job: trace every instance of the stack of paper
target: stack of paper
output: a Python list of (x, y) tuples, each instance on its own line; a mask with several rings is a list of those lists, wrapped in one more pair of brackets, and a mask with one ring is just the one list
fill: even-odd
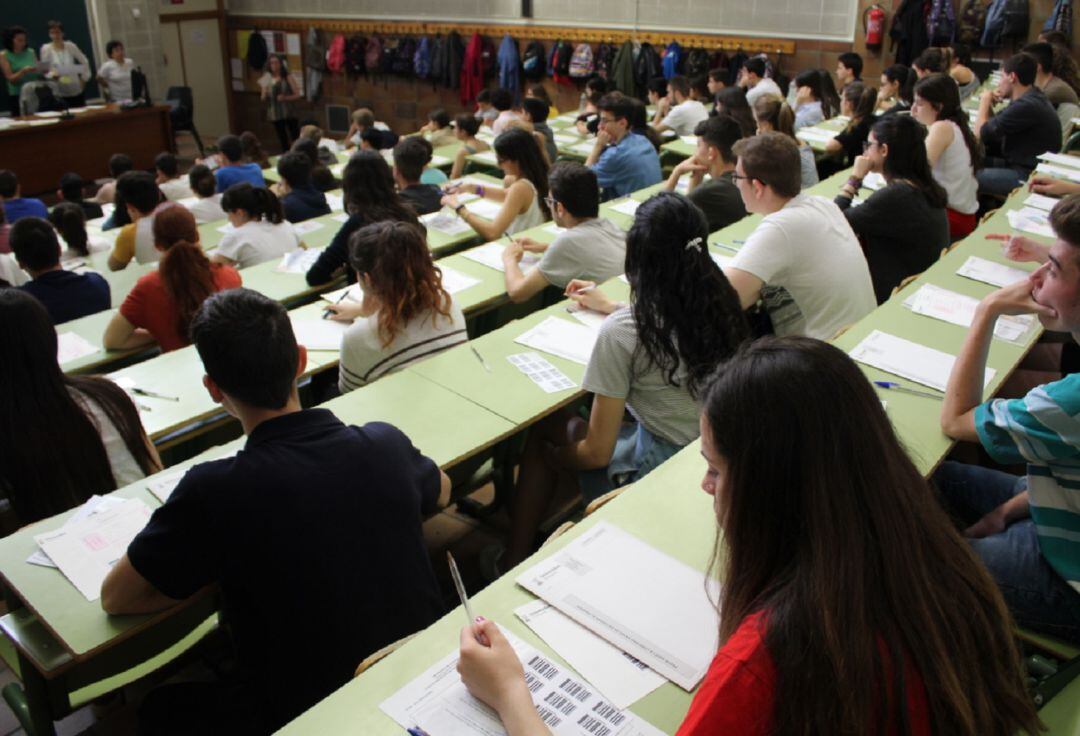
[(1029, 278), (1029, 274), (1023, 270), (971, 255), (956, 272), (959, 275), (999, 287), (1004, 287)]
[(307, 320), (293, 319), (292, 324), (297, 343), (303, 345), (310, 350), (324, 350), (339, 351), (343, 337), (348, 325), (344, 323), (328, 319)]
[[(903, 377), (944, 392), (956, 358), (952, 355), (890, 334), (875, 330), (850, 351), (850, 355), (854, 360), (898, 376)], [(985, 368), (984, 387), (996, 374), (995, 369)]]
[(1060, 200), (1056, 198), (1036, 193), (1032, 193), (1025, 199), (1023, 203), (1025, 207), (1043, 210), (1049, 212)]
[[(500, 272), (505, 272), (502, 257), (502, 253), (507, 243), (497, 242), (492, 242), (464, 251), (461, 255), (468, 259), (482, 264)], [(520, 269), (525, 270), (539, 262), (540, 254), (525, 252), (519, 262)]]
[(323, 251), (320, 247), (319, 249), (298, 249), (285, 255), (275, 270), (284, 273), (305, 274), (312, 267)]
[(440, 167), (446, 166), (452, 163), (450, 159), (444, 156), (440, 155), (433, 155), (429, 163), (431, 167), (439, 168)]
[(682, 142), (692, 146), (696, 146), (698, 141), (698, 136), (694, 135), (685, 135), (679, 137)]
[[(970, 327), (973, 321), (978, 303), (977, 299), (929, 284), (923, 284), (914, 294), (904, 301), (904, 305), (916, 313), (964, 327)], [(1009, 341), (1017, 341), (1025, 335), (1036, 320), (1033, 315), (1001, 316), (995, 324), (994, 333), (996, 337)]]
[(1080, 157), (1064, 154), (1046, 152), (1037, 156), (1038, 159), (1053, 164), (1080, 169)]
[(548, 317), (542, 322), (518, 337), (515, 342), (583, 365), (587, 365), (597, 338), (597, 332), (583, 325), (574, 323), (555, 317)]
[(553, 137), (556, 143), (560, 145), (569, 145), (574, 144), (580, 141), (580, 136), (576, 135), (561, 133), (556, 133)]
[(1012, 228), (1026, 232), (1050, 238), (1056, 237), (1049, 223), (1049, 213), (1043, 210), (1031, 207), (1024, 207), (1019, 210), (1011, 210), (1007, 212), (1007, 218)]
[(1047, 163), (1039, 163), (1036, 168), (1037, 173), (1044, 173), (1054, 177), (1076, 182), (1080, 182), (1080, 169), (1064, 166), (1060, 166)]
[(796, 132), (796, 137), (809, 143), (817, 142), (824, 143), (833, 139), (837, 135), (836, 131), (827, 130), (815, 127), (805, 127)]
[[(92, 515), (113, 509), (125, 500), (120, 497), (112, 495), (108, 496), (92, 495), (83, 505), (79, 507), (62, 527), (63, 529), (88, 518)], [(45, 552), (38, 547), (27, 559), (28, 563), (46, 567), (56, 568), (57, 566)]]
[(62, 365), (99, 352), (99, 347), (91, 343), (81, 336), (71, 331), (57, 334), (58, 342), (58, 363)]
[(595, 142), (592, 140), (588, 140), (569, 146), (568, 149), (573, 152), (587, 157), (591, 154), (595, 147)]
[(471, 154), (473, 159), (493, 166), (497, 166), (497, 161), (496, 154), (492, 151), (487, 151)]
[(419, 218), (420, 220), (428, 229), (433, 230), (449, 235), (457, 235), (472, 232), (472, 228), (462, 219), (452, 212), (445, 210), (435, 212), (424, 215)]

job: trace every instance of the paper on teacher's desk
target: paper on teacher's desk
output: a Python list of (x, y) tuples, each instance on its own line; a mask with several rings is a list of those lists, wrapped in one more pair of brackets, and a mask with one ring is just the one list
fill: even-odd
[(468, 202), (467, 209), (475, 215), (493, 222), (498, 215), (502, 208), (502, 203), (483, 198), (478, 199)]
[(1023, 270), (975, 256), (970, 256), (956, 273), (967, 278), (990, 284), (999, 287), (1004, 287), (1028, 278), (1030, 274)]
[(665, 679), (642, 663), (579, 624), (543, 600), (537, 600), (515, 609), (514, 613), (586, 680), (597, 688), (614, 707), (625, 709), (664, 683)]
[[(978, 299), (929, 284), (924, 284), (902, 304), (916, 313), (964, 327), (970, 327), (974, 318)], [(994, 335), (1003, 340), (1016, 341), (1024, 336), (1035, 321), (1033, 314), (1012, 316), (1000, 316), (995, 324)]]
[(71, 332), (58, 333), (58, 363), (62, 365), (96, 353), (101, 349), (94, 345), (78, 334)]
[(351, 284), (351, 285), (327, 292), (320, 295), (321, 299), (333, 303), (338, 303), (347, 292), (349, 296), (346, 301), (362, 302), (363, 296), (363, 292), (359, 284)]
[(1046, 152), (1037, 156), (1038, 159), (1047, 162), (1073, 168), (1080, 168), (1080, 157), (1066, 154)]
[[(591, 684), (553, 662), (504, 627), (503, 632), (523, 665), (527, 685), (538, 713), (555, 736), (659, 736), (663, 733), (631, 712), (619, 710), (603, 698)], [(460, 653), (454, 650), (380, 704), (380, 709), (404, 728), (420, 727), (433, 736), (505, 736), (506, 732), (496, 712), (470, 694), (462, 682), (456, 668)]]
[[(117, 496), (109, 496), (93, 495), (83, 505), (79, 507), (63, 526), (67, 527), (88, 518), (92, 514), (106, 511), (122, 503), (124, 499)], [(45, 552), (38, 548), (26, 559), (28, 563), (46, 567), (56, 568), (57, 566)]]
[(291, 224), (292, 228), (297, 235), (300, 236), (316, 231), (325, 227), (325, 223), (314, 221), (316, 220), (307, 220), (305, 221)]
[[(875, 330), (850, 351), (850, 356), (856, 361), (944, 392), (955, 361), (956, 356), (883, 332)], [(984, 386), (995, 376), (996, 370), (986, 367), (984, 375)]]
[(297, 343), (303, 345), (310, 350), (340, 350), (342, 338), (349, 325), (345, 323), (327, 319), (304, 320), (300, 319), (292, 319), (292, 325)]
[(320, 248), (309, 248), (307, 249), (299, 248), (283, 256), (281, 262), (276, 266), (275, 270), (279, 272), (299, 274), (306, 274), (314, 264), (322, 253), (324, 249)]
[(142, 499), (126, 499), (107, 511), (91, 515), (80, 521), (52, 532), (37, 535), (33, 538), (61, 571), (90, 602), (100, 598), (101, 585), (114, 564), (125, 554), (129, 544), (146, 525), (152, 512)]
[(480, 280), (449, 267), (440, 263), (437, 265), (442, 273), (442, 284), (444, 289), (451, 294), (456, 294), (480, 283)]
[[(465, 251), (460, 254), (466, 258), (484, 265), (501, 272), (506, 272), (502, 259), (502, 253), (508, 244), (506, 241), (494, 241)], [(525, 252), (519, 262), (519, 267), (524, 271), (539, 262), (540, 254)]]
[(611, 206), (611, 210), (624, 214), (633, 216), (641, 205), (640, 201), (628, 198), (623, 201)]
[(1036, 172), (1050, 175), (1054, 177), (1069, 180), (1075, 182), (1080, 182), (1080, 169), (1077, 169), (1045, 163), (1041, 163), (1036, 166)]
[(1019, 210), (1007, 211), (1007, 218), (1010, 225), (1014, 229), (1050, 238), (1055, 237), (1054, 232), (1049, 223), (1049, 212), (1031, 207), (1024, 207)]
[(1023, 201), (1023, 205), (1046, 211), (1050, 211), (1060, 200), (1056, 198), (1036, 193), (1032, 193)]
[(516, 338), (515, 342), (583, 365), (587, 365), (597, 338), (598, 333), (586, 326), (555, 317), (548, 317), (543, 321)]
[(444, 210), (440, 210), (435, 212), (424, 215), (419, 218), (422, 223), (429, 229), (434, 230), (449, 235), (457, 235), (473, 231), (468, 223), (451, 211)]
[(676, 560), (608, 522), (599, 522), (571, 543), (524, 572), (516, 582), (613, 645), (640, 660), (657, 673), (689, 691), (703, 679), (717, 648), (718, 616), (710, 598), (718, 595), (717, 584), (710, 578), (707, 596), (705, 573)]

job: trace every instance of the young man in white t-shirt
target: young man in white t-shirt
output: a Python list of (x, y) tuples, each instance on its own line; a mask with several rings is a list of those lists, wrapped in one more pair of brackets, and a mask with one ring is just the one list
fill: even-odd
[(697, 100), (691, 99), (690, 94), (691, 87), (688, 79), (683, 76), (673, 76), (668, 83), (668, 96), (666, 100), (667, 105), (659, 104), (652, 126), (661, 133), (670, 129), (680, 136), (687, 135), (692, 135), (698, 123), (708, 118), (709, 114), (706, 106)]
[(177, 201), (191, 197), (193, 193), (187, 180), (179, 175), (179, 169), (176, 156), (168, 152), (162, 152), (156, 156), (154, 161), (157, 186), (169, 201)]
[(801, 171), (798, 147), (791, 137), (772, 131), (736, 143), (734, 149), (737, 159), (734, 177), (748, 212), (765, 216), (724, 271), (745, 309), (762, 300), (777, 336), (798, 335), (829, 340), (838, 330), (857, 321), (877, 307), (869, 270), (858, 241), (839, 207), (824, 197), (801, 194)]
[(782, 99), (783, 95), (779, 87), (774, 80), (765, 76), (766, 72), (766, 63), (761, 57), (754, 57), (744, 62), (742, 82), (746, 90), (747, 103), (752, 106), (757, 99), (765, 95), (772, 95)]
[[(509, 297), (513, 303), (523, 303), (550, 285), (563, 291), (571, 280), (582, 279), (601, 283), (622, 273), (625, 268), (625, 233), (608, 219), (598, 217), (600, 193), (596, 174), (586, 166), (575, 162), (561, 162), (552, 167), (549, 176), (549, 194), (547, 202), (556, 225), (564, 229), (550, 245), (526, 237), (518, 238), (505, 248), (502, 255), (506, 288)], [(542, 254), (540, 262), (523, 272), (520, 263), (525, 251)]]
[(223, 220), (228, 218), (221, 206), (221, 194), (216, 193), (216, 180), (211, 170), (203, 164), (197, 164), (188, 171), (188, 183), (194, 197), (180, 202), (190, 210), (195, 217), (198, 224)]

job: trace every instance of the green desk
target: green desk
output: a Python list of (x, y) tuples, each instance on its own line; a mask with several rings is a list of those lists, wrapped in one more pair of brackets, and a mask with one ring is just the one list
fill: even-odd
[(76, 374), (98, 372), (106, 366), (115, 365), (144, 353), (149, 354), (158, 350), (156, 345), (128, 350), (109, 351), (100, 346), (106, 327), (118, 310), (114, 308), (58, 325), (56, 329), (58, 334), (75, 333), (98, 347), (97, 352), (62, 365), (62, 369), (67, 373)]

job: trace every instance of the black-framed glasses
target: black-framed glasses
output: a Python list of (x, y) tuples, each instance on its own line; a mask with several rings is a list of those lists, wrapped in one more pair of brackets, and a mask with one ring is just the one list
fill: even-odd
[(736, 182), (742, 180), (750, 181), (755, 179), (765, 185), (765, 182), (760, 179), (756, 177), (748, 176), (744, 175), (740, 175), (732, 171), (732, 179)]

